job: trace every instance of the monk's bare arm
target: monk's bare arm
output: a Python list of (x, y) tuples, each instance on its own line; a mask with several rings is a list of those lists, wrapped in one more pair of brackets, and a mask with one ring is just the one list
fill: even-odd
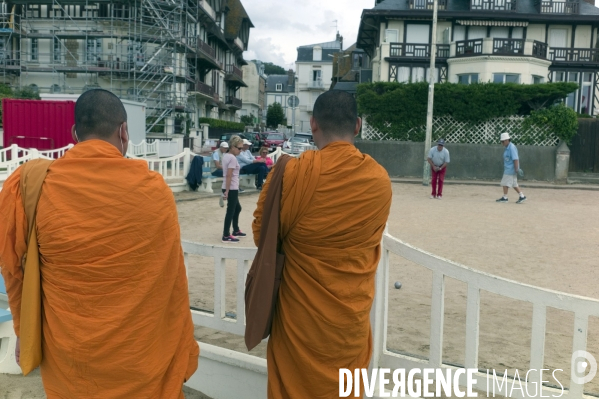
[(28, 227), (20, 193), (20, 170), (15, 171), (3, 185), (3, 189), (0, 193), (0, 208), (2, 211), (0, 214), (0, 267), (5, 283), (8, 296), (10, 309), (13, 316), (13, 325), (16, 335), (20, 336), (20, 315), (23, 274), (21, 262), (26, 250), (26, 234)]

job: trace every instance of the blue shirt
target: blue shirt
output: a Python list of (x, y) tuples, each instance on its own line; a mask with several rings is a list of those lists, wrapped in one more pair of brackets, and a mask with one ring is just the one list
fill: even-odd
[(439, 152), (437, 146), (430, 148), (428, 155), (428, 158), (432, 161), (435, 166), (439, 167), (443, 165), (444, 163), (448, 163), (450, 162), (450, 158), (449, 151), (445, 148), (444, 148), (440, 151)]
[(256, 158), (252, 155), (250, 150), (245, 150), (247, 151), (241, 151), (239, 155), (238, 154), (237, 159), (241, 168), (250, 164), (252, 164), (255, 159)]
[(514, 144), (510, 142), (506, 148), (505, 148), (503, 156), (504, 160), (504, 174), (509, 175), (516, 175), (516, 171), (514, 167), (514, 161), (519, 160), (517, 148)]

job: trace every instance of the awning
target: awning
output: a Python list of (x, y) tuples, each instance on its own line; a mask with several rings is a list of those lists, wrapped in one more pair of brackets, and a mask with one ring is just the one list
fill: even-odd
[(524, 27), (528, 26), (528, 21), (499, 21), (477, 20), (457, 20), (457, 23), (461, 25), (478, 26), (494, 26), (517, 27)]

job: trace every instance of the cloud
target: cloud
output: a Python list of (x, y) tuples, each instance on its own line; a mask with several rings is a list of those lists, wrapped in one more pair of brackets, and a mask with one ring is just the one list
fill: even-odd
[(297, 56), (297, 47), (317, 43), (327, 42), (335, 40), (336, 33), (334, 20), (337, 20), (338, 30), (344, 38), (344, 48), (348, 47), (355, 42), (362, 11), (373, 7), (373, 0), (302, 0), (294, 2), (290, 1), (256, 0), (242, 0), (243, 4), (255, 27), (250, 30), (250, 40), (247, 52), (243, 55), (247, 59), (258, 59), (265, 61), (272, 62), (285, 68), (294, 67)]

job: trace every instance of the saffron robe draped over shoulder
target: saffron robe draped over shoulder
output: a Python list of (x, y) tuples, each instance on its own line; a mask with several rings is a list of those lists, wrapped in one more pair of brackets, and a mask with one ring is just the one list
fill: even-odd
[[(78, 144), (52, 164), (43, 185), (36, 218), (40, 258), (43, 330), (41, 374), (47, 398), (125, 399), (136, 398), (184, 398), (181, 385), (197, 368), (199, 348), (194, 338), (177, 213), (173, 195), (161, 176), (148, 170), (146, 162), (127, 159), (112, 145), (100, 140), (90, 140)], [(19, 187), (20, 169), (8, 178), (0, 195), (0, 266), (7, 288), (16, 334), (19, 335), (22, 273), (21, 261), (26, 249), (27, 223)]]
[[(392, 197), (390, 180), (386, 171), (368, 155), (364, 155), (350, 143), (334, 142), (319, 151), (305, 151), (299, 159), (289, 161), (284, 174), (280, 221), (280, 233), (283, 238), (282, 247), (286, 257), (282, 280), (267, 351), (268, 379), (268, 399), (327, 398), (339, 397), (339, 368), (368, 368), (372, 350), (372, 338), (369, 315), (374, 297), (374, 279), (380, 255), (380, 244), (389, 213)], [(264, 201), (268, 187), (268, 180), (259, 200), (253, 225), (254, 241), (258, 244)]]

